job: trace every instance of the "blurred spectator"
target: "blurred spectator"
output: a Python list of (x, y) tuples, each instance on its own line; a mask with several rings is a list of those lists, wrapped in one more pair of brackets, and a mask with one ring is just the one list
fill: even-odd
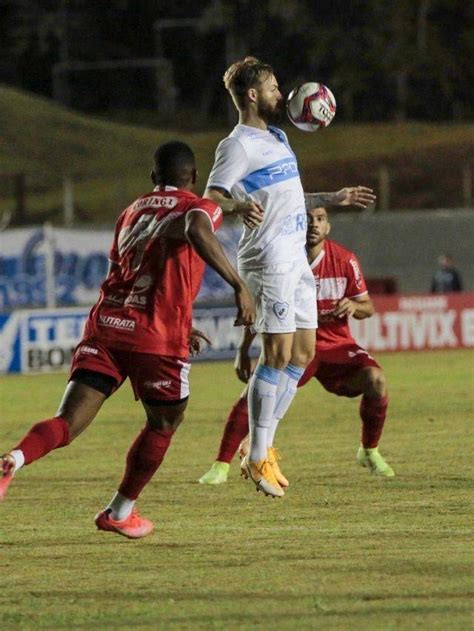
[(441, 254), (438, 259), (438, 268), (433, 276), (431, 286), (431, 293), (445, 293), (462, 291), (462, 278), (460, 273), (454, 266), (453, 260), (448, 254)]

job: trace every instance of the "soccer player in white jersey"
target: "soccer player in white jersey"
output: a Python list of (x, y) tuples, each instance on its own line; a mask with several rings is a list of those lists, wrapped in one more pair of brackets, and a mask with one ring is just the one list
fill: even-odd
[[(205, 196), (217, 202), (225, 213), (239, 213), (244, 215), (244, 228), (238, 251), (238, 265), (240, 274), (255, 297), (257, 313), (255, 329), (262, 336), (262, 357), (249, 383), (250, 452), (242, 465), (259, 490), (270, 496), (281, 497), (284, 493), (276, 478), (271, 465), (273, 442), (278, 420), (284, 416), (296, 392), (297, 383), (314, 356), (317, 319), (314, 279), (305, 252), (306, 228), (305, 197), (300, 179), (296, 157), (290, 148), (286, 134), (271, 124), (279, 121), (284, 110), (284, 101), (272, 68), (253, 57), (248, 57), (231, 65), (224, 75), (224, 82), (238, 111), (239, 123), (218, 146), (214, 164), (208, 180)], [(363, 187), (352, 187), (333, 193), (315, 194), (314, 204), (355, 205), (364, 208), (376, 199), (371, 190)]]

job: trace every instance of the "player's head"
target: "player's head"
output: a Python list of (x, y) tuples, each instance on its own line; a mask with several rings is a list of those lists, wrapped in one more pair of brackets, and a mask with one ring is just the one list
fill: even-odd
[(331, 226), (329, 222), (327, 210), (325, 207), (315, 207), (317, 208), (312, 208), (307, 211), (307, 247), (313, 247), (318, 245), (324, 241), (330, 232)]
[(189, 188), (195, 183), (197, 174), (195, 158), (193, 151), (187, 144), (179, 141), (170, 141), (159, 146), (154, 155), (154, 166), (151, 176), (155, 185), (162, 186), (168, 185), (180, 188)]
[(447, 269), (453, 267), (453, 261), (452, 257), (448, 254), (444, 253), (445, 254), (441, 254), (438, 258), (438, 264), (440, 268), (444, 268)]
[(242, 111), (253, 109), (267, 123), (275, 123), (280, 121), (284, 110), (284, 101), (278, 86), (272, 67), (254, 57), (248, 57), (234, 63), (226, 71), (223, 78), (225, 86), (231, 95), (237, 110)]

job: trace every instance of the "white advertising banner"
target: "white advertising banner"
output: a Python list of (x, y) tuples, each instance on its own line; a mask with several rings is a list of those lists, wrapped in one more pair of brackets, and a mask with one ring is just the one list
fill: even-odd
[[(351, 320), (351, 329), (358, 343), (369, 351), (408, 351), (465, 348), (474, 348), (474, 292), (436, 296), (409, 296), (373, 297), (377, 312), (372, 318), (360, 321)], [(68, 369), (74, 348), (80, 340), (89, 308), (38, 310), (21, 310), (8, 314), (0, 315), (0, 372), (46, 372)], [(233, 326), (236, 313), (235, 307), (213, 307), (209, 308), (194, 308), (194, 326), (204, 332), (212, 340), (212, 345), (199, 356), (198, 360), (233, 358), (243, 329)], [(253, 348), (253, 354), (258, 355), (258, 343)]]

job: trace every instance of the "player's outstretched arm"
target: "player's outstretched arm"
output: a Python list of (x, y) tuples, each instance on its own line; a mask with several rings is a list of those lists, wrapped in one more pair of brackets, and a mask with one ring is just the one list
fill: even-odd
[(203, 260), (215, 270), (233, 289), (238, 312), (234, 325), (251, 325), (255, 319), (255, 308), (253, 299), (248, 289), (227, 258), (219, 242), (213, 233), (209, 217), (201, 211), (191, 211), (186, 214), (185, 237)]
[(305, 198), (307, 207), (313, 208), (329, 206), (347, 206), (352, 205), (364, 209), (376, 201), (376, 196), (370, 188), (360, 186), (355, 187), (346, 187), (336, 192), (320, 193), (305, 193)]
[(246, 226), (252, 229), (258, 226), (263, 220), (264, 210), (261, 205), (251, 201), (238, 201), (233, 198), (223, 189), (212, 187), (208, 187), (203, 196), (212, 200), (220, 206), (224, 214), (238, 214), (242, 216), (243, 221)]

